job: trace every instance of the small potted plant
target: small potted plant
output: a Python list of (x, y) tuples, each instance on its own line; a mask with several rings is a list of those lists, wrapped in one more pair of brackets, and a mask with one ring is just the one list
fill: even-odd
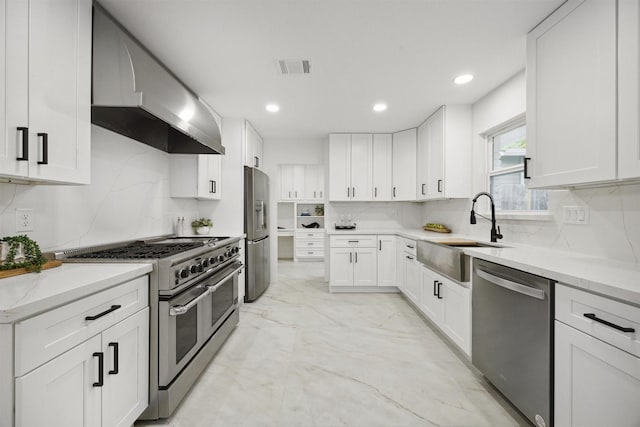
[(322, 205), (317, 205), (316, 204), (315, 209), (316, 216), (324, 216), (324, 206)]
[(210, 229), (213, 225), (211, 220), (207, 218), (202, 218), (192, 221), (191, 225), (197, 235), (205, 235), (209, 233)]

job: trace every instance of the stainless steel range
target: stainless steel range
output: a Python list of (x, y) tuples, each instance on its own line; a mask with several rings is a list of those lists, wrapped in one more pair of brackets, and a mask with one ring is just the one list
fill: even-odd
[(145, 419), (168, 418), (178, 405), (239, 321), (238, 298), (238, 276), (243, 267), (239, 257), (239, 237), (200, 237), (176, 238), (169, 235), (158, 238), (62, 251), (54, 254), (55, 258), (68, 262), (151, 262), (154, 266), (150, 279), (149, 299), (150, 303), (150, 362), (149, 407), (140, 418)]

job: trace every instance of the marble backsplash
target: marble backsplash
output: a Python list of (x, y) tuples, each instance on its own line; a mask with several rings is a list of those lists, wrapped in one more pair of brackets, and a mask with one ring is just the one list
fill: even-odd
[(326, 225), (328, 229), (333, 228), (335, 223), (339, 221), (341, 217), (350, 218), (356, 223), (358, 228), (363, 229), (390, 229), (415, 228), (421, 225), (422, 217), (421, 204), (410, 202), (333, 202), (327, 204), (325, 209)]
[[(549, 207), (550, 217), (545, 220), (517, 220), (497, 219), (503, 236), (502, 243), (519, 243), (634, 263), (640, 263), (640, 184), (633, 184), (569, 190), (555, 190), (549, 192)], [(490, 222), (479, 218), (477, 225), (469, 225), (469, 213), (472, 203), (468, 198), (451, 200), (427, 202), (422, 205), (422, 222), (440, 222), (450, 227), (454, 232), (488, 240), (490, 233)], [(587, 206), (589, 213), (589, 223), (585, 225), (568, 224), (564, 222), (564, 206), (579, 206)]]
[[(198, 201), (191, 199), (173, 199), (169, 197), (169, 154), (92, 125), (92, 171), (91, 184), (86, 186), (0, 184), (0, 236), (24, 234), (37, 241), (43, 251), (121, 241), (164, 234), (173, 233), (175, 218), (185, 216), (185, 223), (198, 216), (199, 210)], [(32, 208), (35, 228), (33, 232), (15, 233), (15, 208)]]

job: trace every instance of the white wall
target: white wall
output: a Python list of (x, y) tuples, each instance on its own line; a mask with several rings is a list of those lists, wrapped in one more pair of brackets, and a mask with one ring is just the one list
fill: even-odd
[[(498, 220), (503, 236), (503, 243), (521, 243), (635, 263), (640, 263), (640, 184), (630, 185), (617, 185), (587, 189), (549, 191), (549, 209), (552, 217), (545, 221)], [(486, 191), (486, 141), (480, 136), (488, 130), (525, 112), (525, 79), (523, 71), (478, 101), (473, 106), (473, 192)], [(422, 215), (424, 222), (441, 222), (452, 228), (454, 232), (488, 240), (490, 233), (490, 223), (479, 218), (477, 225), (469, 225), (470, 199), (424, 202)], [(563, 224), (563, 206), (586, 205), (590, 212), (590, 223), (586, 225)]]

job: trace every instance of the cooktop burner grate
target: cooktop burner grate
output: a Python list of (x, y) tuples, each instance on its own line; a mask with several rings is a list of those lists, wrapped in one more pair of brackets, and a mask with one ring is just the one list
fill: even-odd
[(188, 243), (152, 243), (134, 244), (127, 246), (102, 250), (83, 254), (74, 255), (68, 258), (97, 258), (120, 259), (151, 259), (164, 258), (179, 253), (203, 246), (203, 242), (190, 242)]

